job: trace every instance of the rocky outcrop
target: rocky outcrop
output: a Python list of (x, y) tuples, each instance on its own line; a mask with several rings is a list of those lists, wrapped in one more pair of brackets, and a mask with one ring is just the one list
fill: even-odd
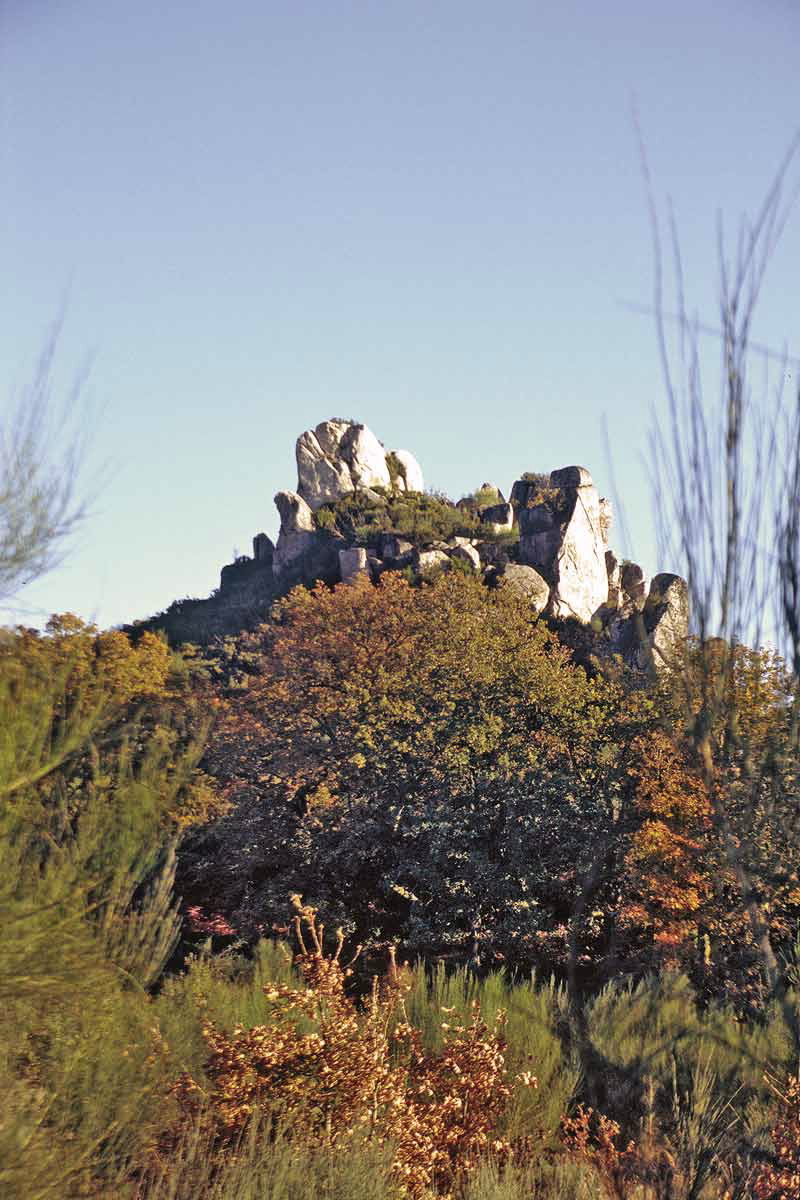
[(578, 465), (551, 472), (548, 489), (541, 489), (538, 495), (515, 485), (511, 495), (525, 496), (526, 506), (519, 511), (520, 545), (520, 562), (535, 568), (548, 582), (552, 589), (548, 611), (552, 616), (560, 618), (572, 617), (584, 623), (590, 623), (596, 611), (608, 600), (608, 577), (606, 567), (607, 534), (601, 521), (601, 501), (588, 470)]
[[(283, 590), (297, 582), (311, 583), (320, 578), (333, 582), (342, 579), (349, 581), (354, 574), (379, 573), (383, 557), (347, 546), (339, 536), (319, 527), (315, 514), (325, 505), (334, 503), (356, 492), (374, 504), (391, 490), (420, 491), (424, 488), (422, 471), (415, 457), (405, 449), (388, 453), (369, 427), (356, 422), (332, 418), (299, 435), (295, 447), (298, 476), (297, 490), (277, 492), (275, 502), (281, 521), (278, 539), (272, 558), (275, 583)], [(410, 561), (411, 544), (401, 550), (399, 545), (388, 556), (402, 565)]]
[[(382, 534), (372, 549), (347, 546), (316, 527), (315, 510), (355, 491), (376, 502), (386, 490), (418, 490), (424, 485), (417, 460), (407, 451), (387, 452), (366, 426), (332, 419), (301, 435), (297, 443), (298, 489), (275, 496), (281, 517), (281, 531), (272, 558), (275, 577), (284, 586), (288, 579), (338, 578), (347, 582), (362, 577), (378, 578), (383, 571), (411, 567), (419, 579), (428, 579), (456, 564), (484, 576), (492, 585), (512, 588), (525, 597), (537, 614), (592, 626), (601, 652), (618, 654), (640, 670), (655, 659), (662, 667), (685, 638), (689, 623), (685, 583), (676, 576), (658, 575), (650, 588), (640, 565), (619, 561), (609, 546), (613, 515), (611, 502), (600, 496), (588, 468), (575, 464), (544, 474), (528, 473), (513, 484), (507, 504), (496, 485), (483, 484), (475, 495), (497, 499), (477, 514), (487, 533), (484, 539), (457, 537), (420, 546), (394, 533)], [(459, 503), (465, 512), (475, 512), (469, 497)], [(512, 539), (518, 524), (519, 542)]]
[[(431, 505), (402, 503), (391, 509), (391, 497), (424, 489), (420, 464), (408, 450), (388, 451), (364, 424), (334, 418), (302, 433), (296, 442), (298, 488), (275, 494), (281, 526), (276, 545), (262, 532), (253, 538), (253, 559), (242, 557), (223, 568), (217, 597), (191, 604), (217, 606), (250, 621), (296, 583), (376, 581), (387, 571), (403, 570), (423, 583), (453, 568), (480, 576), (489, 586), (514, 589), (538, 615), (561, 622), (561, 636), (601, 657), (616, 654), (638, 670), (664, 669), (675, 659), (688, 631), (687, 584), (676, 575), (656, 575), (650, 586), (639, 564), (618, 560), (609, 544), (612, 527), (612, 503), (600, 496), (588, 469), (574, 464), (545, 474), (525, 473), (511, 488), (508, 504), (497, 486), (486, 483), (452, 507), (451, 515), (439, 508), (431, 525)], [(409, 521), (408, 527), (379, 532), (382, 503), (388, 517)], [(322, 509), (356, 493), (356, 502), (337, 514)], [(357, 527), (360, 510), (369, 515), (368, 538)], [(463, 536), (435, 535), (460, 525)], [(580, 629), (571, 633), (573, 622), (591, 629), (589, 640)], [(180, 615), (182, 622), (189, 611), (185, 603)]]
[(648, 595), (648, 587), (647, 580), (642, 569), (638, 564), (631, 562), (626, 562), (621, 565), (620, 572), (620, 591), (619, 608), (624, 616), (628, 616), (636, 612), (640, 612), (644, 609)]
[(481, 559), (478, 551), (471, 541), (462, 538), (452, 539), (452, 544), (449, 544), (446, 553), (451, 560), (460, 562), (465, 564), (471, 569), (478, 572), (481, 568)]
[(379, 538), (378, 545), (378, 555), (383, 561), (402, 566), (408, 565), (412, 561), (414, 547), (411, 542), (394, 534), (386, 533)]
[(339, 453), (342, 459), (348, 466), (353, 489), (378, 487), (391, 488), (391, 475), (386, 459), (386, 451), (375, 435), (364, 425), (351, 425), (345, 432), (339, 444)]
[(265, 532), (261, 532), (253, 537), (253, 559), (258, 563), (271, 566), (273, 559), (275, 547), (272, 541)]
[(603, 539), (608, 544), (610, 534), (613, 524), (613, 507), (612, 503), (609, 499), (600, 497), (599, 508), (600, 532)]
[(418, 575), (424, 579), (433, 577), (442, 571), (449, 569), (451, 564), (449, 555), (445, 549), (433, 548), (426, 550), (418, 551), (415, 555), (414, 567)]
[(483, 509), (480, 514), (480, 519), (482, 523), (487, 525), (494, 533), (509, 532), (513, 529), (515, 517), (514, 506), (510, 503), (500, 503)]
[(615, 609), (618, 607), (620, 595), (621, 573), (620, 565), (613, 551), (607, 550), (605, 555), (607, 576), (608, 580), (608, 598), (607, 603), (610, 607)]
[(296, 458), (298, 474), (297, 492), (314, 512), (325, 504), (335, 502), (357, 490), (377, 488), (390, 489), (394, 486), (403, 491), (423, 491), (424, 483), (419, 463), (409, 451), (393, 451), (394, 462), (400, 469), (394, 480), (385, 448), (366, 425), (332, 418), (299, 435), (296, 445)]
[(521, 564), (508, 563), (495, 577), (497, 586), (507, 587), (522, 596), (527, 601), (538, 616), (544, 611), (548, 604), (550, 597), (550, 587), (544, 578), (532, 567)]
[(338, 553), (343, 544), (342, 540), (316, 530), (292, 529), (281, 528), (272, 559), (272, 568), (275, 585), (284, 591), (298, 583), (312, 583), (318, 579), (335, 583), (339, 578)]
[(316, 527), (312, 510), (301, 496), (294, 492), (282, 491), (275, 494), (274, 501), (279, 513), (281, 533), (292, 533), (314, 532)]
[(408, 492), (416, 492), (420, 493), (424, 491), (424, 480), (422, 470), (416, 458), (407, 450), (400, 449), (393, 452), (395, 459), (400, 467), (400, 476), (393, 481), (400, 490)]
[(660, 573), (653, 578), (643, 613), (645, 630), (655, 670), (678, 666), (688, 630), (689, 616), (688, 586), (684, 579), (674, 574)]
[[(296, 445), (296, 459), (298, 475), (297, 491), (313, 510), (326, 503), (335, 501), (355, 490), (348, 466), (338, 454), (338, 444), (334, 440), (336, 427), (341, 426), (340, 439), (344, 432), (344, 423), (324, 422), (313, 431), (306, 431), (298, 439)], [(325, 446), (331, 447), (327, 452)]]
[(351, 547), (345, 549), (341, 549), (338, 553), (341, 582), (348, 584), (354, 583), (360, 578), (369, 578), (368, 555), (366, 549), (359, 547)]
[(537, 494), (542, 490), (542, 486), (545, 481), (545, 477), (538, 481), (529, 476), (524, 476), (512, 485), (510, 500), (516, 512), (528, 508)]

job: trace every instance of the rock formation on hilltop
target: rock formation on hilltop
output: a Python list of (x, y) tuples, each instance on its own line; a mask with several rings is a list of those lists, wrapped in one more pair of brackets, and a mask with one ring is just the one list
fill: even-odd
[(273, 559), (273, 571), (277, 581), (310, 582), (317, 578), (336, 579), (339, 552), (347, 548), (320, 534), (314, 514), (324, 506), (335, 503), (358, 492), (381, 498), (375, 489), (407, 493), (424, 491), (422, 471), (413, 455), (403, 450), (387, 452), (374, 434), (365, 425), (339, 419), (330, 419), (299, 435), (295, 449), (298, 477), (297, 492), (278, 491), (274, 499), (282, 522)]
[(573, 622), (590, 630), (598, 653), (618, 653), (635, 669), (665, 665), (686, 637), (688, 626), (687, 586), (677, 575), (657, 574), (650, 586), (638, 564), (618, 561), (609, 544), (613, 516), (610, 502), (600, 496), (587, 468), (569, 465), (545, 475), (525, 474), (513, 484), (508, 502), (496, 485), (486, 483), (456, 504), (425, 492), (422, 470), (408, 450), (388, 451), (365, 424), (332, 418), (301, 434), (296, 443), (297, 482), (295, 491), (279, 491), (274, 498), (281, 524), (276, 545), (262, 532), (253, 538), (253, 558), (241, 558), (222, 569), (219, 595), (207, 601), (179, 601), (189, 625), (202, 615), (211, 634), (244, 625), (265, 613), (273, 599), (298, 583), (376, 581), (384, 571), (401, 569), (420, 581), (446, 570), (460, 570), (481, 576), (488, 586), (515, 588), (539, 615), (558, 622)]
[(532, 484), (524, 493), (519, 484), (515, 484), (520, 535), (520, 561), (536, 568), (551, 586), (550, 614), (556, 617), (574, 618), (585, 623), (590, 622), (599, 608), (607, 602), (609, 587), (606, 563), (607, 537), (611, 524), (609, 502), (600, 498), (588, 471), (582, 467), (567, 467), (552, 472), (549, 478), (549, 487), (536, 494)]
[(320, 422), (316, 429), (302, 433), (295, 444), (298, 475), (297, 491), (313, 511), (359, 489), (390, 488), (396, 486), (401, 490), (424, 491), (424, 483), (421, 470), (413, 455), (403, 450), (388, 453), (375, 435), (365, 425), (339, 419)]

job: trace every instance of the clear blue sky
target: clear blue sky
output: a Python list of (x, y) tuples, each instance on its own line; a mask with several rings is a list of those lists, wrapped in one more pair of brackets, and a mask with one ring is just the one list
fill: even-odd
[[(217, 584), (219, 568), (258, 531), (277, 532), (272, 494), (295, 483), (293, 448), (297, 433), (334, 414), (367, 422), (387, 445), (409, 447), (421, 461), (428, 483), (457, 497), (488, 478), (506, 488), (521, 471), (581, 462), (608, 488), (600, 419), (606, 415), (635, 554), (650, 568), (675, 565), (655, 562), (645, 455), (651, 408), (662, 395), (652, 322), (623, 305), (650, 301), (653, 257), (630, 108), (636, 96), (657, 187), (675, 200), (694, 305), (714, 320), (716, 208), (733, 221), (756, 204), (800, 121), (800, 8), (795, 0), (562, 0), (558, 3), (453, 0), (364, 3), (296, 0), (0, 0), (0, 405), (9, 401), (31, 373), (48, 324), (66, 301), (58, 380), (62, 390), (91, 355), (89, 398), (96, 410), (88, 478), (106, 478), (67, 565), (20, 596), (33, 624), (42, 612), (71, 610), (107, 625), (154, 612), (181, 595), (205, 595)], [(798, 318), (799, 212), (787, 231), (761, 307), (758, 335), (800, 353)]]

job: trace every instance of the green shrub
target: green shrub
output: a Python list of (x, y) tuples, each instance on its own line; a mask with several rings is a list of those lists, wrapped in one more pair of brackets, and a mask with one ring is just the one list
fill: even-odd
[(318, 528), (340, 536), (348, 543), (376, 547), (381, 534), (390, 533), (410, 541), (414, 546), (422, 548), (436, 541), (446, 541), (455, 536), (514, 542), (518, 540), (518, 532), (496, 535), (480, 522), (478, 513), (483, 504), (479, 505), (474, 500), (467, 504), (460, 502), (458, 506), (442, 494), (431, 492), (422, 493), (386, 492), (379, 489), (370, 489), (378, 498), (354, 491), (334, 504), (324, 506), (315, 513), (315, 520)]
[(381, 533), (390, 533), (400, 536), (421, 547), (438, 540), (445, 541), (454, 536), (476, 536), (479, 532), (479, 523), (475, 514), (461, 510), (445, 497), (431, 493), (388, 493), (375, 489), (370, 489), (380, 497), (376, 499), (361, 492), (351, 493), (334, 504), (325, 506), (316, 512), (316, 526), (342, 536), (348, 543), (375, 546)]
[(209, 1140), (197, 1131), (190, 1132), (174, 1153), (151, 1166), (136, 1192), (134, 1200), (215, 1200), (402, 1200), (397, 1185), (390, 1181), (391, 1153), (389, 1146), (380, 1150), (374, 1146), (350, 1147), (345, 1155), (340, 1150), (310, 1149), (291, 1139), (290, 1131), (275, 1128), (267, 1115), (259, 1115), (249, 1126), (229, 1162), (219, 1171)]
[(336, 516), (334, 510), (330, 507), (324, 507), (317, 510), (315, 514), (315, 522), (318, 529), (331, 532), (336, 532)]
[(564, 1019), (567, 1003), (564, 988), (554, 981), (538, 984), (534, 978), (522, 983), (511, 983), (502, 972), (492, 972), (481, 980), (464, 968), (452, 971), (440, 964), (429, 974), (419, 964), (414, 973), (413, 987), (406, 1004), (410, 1022), (421, 1030), (425, 1047), (434, 1052), (442, 1047), (442, 1023), (453, 1021), (453, 1014), (465, 1021), (476, 1000), (485, 1019), (491, 1026), (500, 1010), (506, 1013), (504, 1036), (507, 1042), (506, 1061), (511, 1074), (529, 1071), (537, 1077), (538, 1085), (535, 1089), (519, 1089), (510, 1106), (504, 1131), (510, 1140), (532, 1137), (541, 1150), (556, 1148), (560, 1120), (578, 1092), (580, 1073), (576, 1064), (564, 1050), (558, 1030)]
[(194, 1075), (200, 1074), (208, 1051), (202, 1032), (202, 1022), (207, 1019), (229, 1032), (239, 1025), (246, 1029), (268, 1022), (272, 1009), (262, 990), (269, 983), (289, 985), (298, 981), (286, 944), (263, 938), (254, 948), (251, 957), (232, 952), (213, 955), (208, 950), (190, 959), (184, 972), (166, 979), (154, 1004), (160, 1027), (182, 1069)]
[(470, 512), (478, 513), (485, 508), (502, 503), (501, 495), (494, 486), (478, 488), (472, 493), (461, 498), (457, 507)]
[(560, 1158), (553, 1160), (542, 1157), (532, 1164), (518, 1167), (512, 1166), (501, 1169), (490, 1161), (469, 1178), (462, 1200), (608, 1200), (608, 1192), (590, 1166)]

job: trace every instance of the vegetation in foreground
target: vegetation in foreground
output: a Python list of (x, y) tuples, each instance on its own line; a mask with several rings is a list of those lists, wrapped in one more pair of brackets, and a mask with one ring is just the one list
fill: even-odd
[[(783, 993), (771, 994), (715, 817), (672, 690), (586, 669), (513, 597), (453, 574), (419, 589), (394, 576), (371, 586), (293, 592), (263, 629), (205, 653), (176, 654), (151, 633), (137, 642), (61, 617), (42, 635), (8, 632), (0, 646), (0, 789), (3, 793), (0, 886), (0, 1064), (6, 1101), (0, 1121), (0, 1191), (10, 1197), (442, 1197), (791, 1197), (799, 1138), (794, 1011), (797, 851), (786, 819), (796, 780), (790, 679), (775, 656), (737, 649), (735, 746), (725, 725), (711, 730), (717, 772), (785, 968)], [(736, 806), (736, 776), (747, 756), (769, 764), (760, 807)], [(174, 880), (184, 894), (183, 935)]]

